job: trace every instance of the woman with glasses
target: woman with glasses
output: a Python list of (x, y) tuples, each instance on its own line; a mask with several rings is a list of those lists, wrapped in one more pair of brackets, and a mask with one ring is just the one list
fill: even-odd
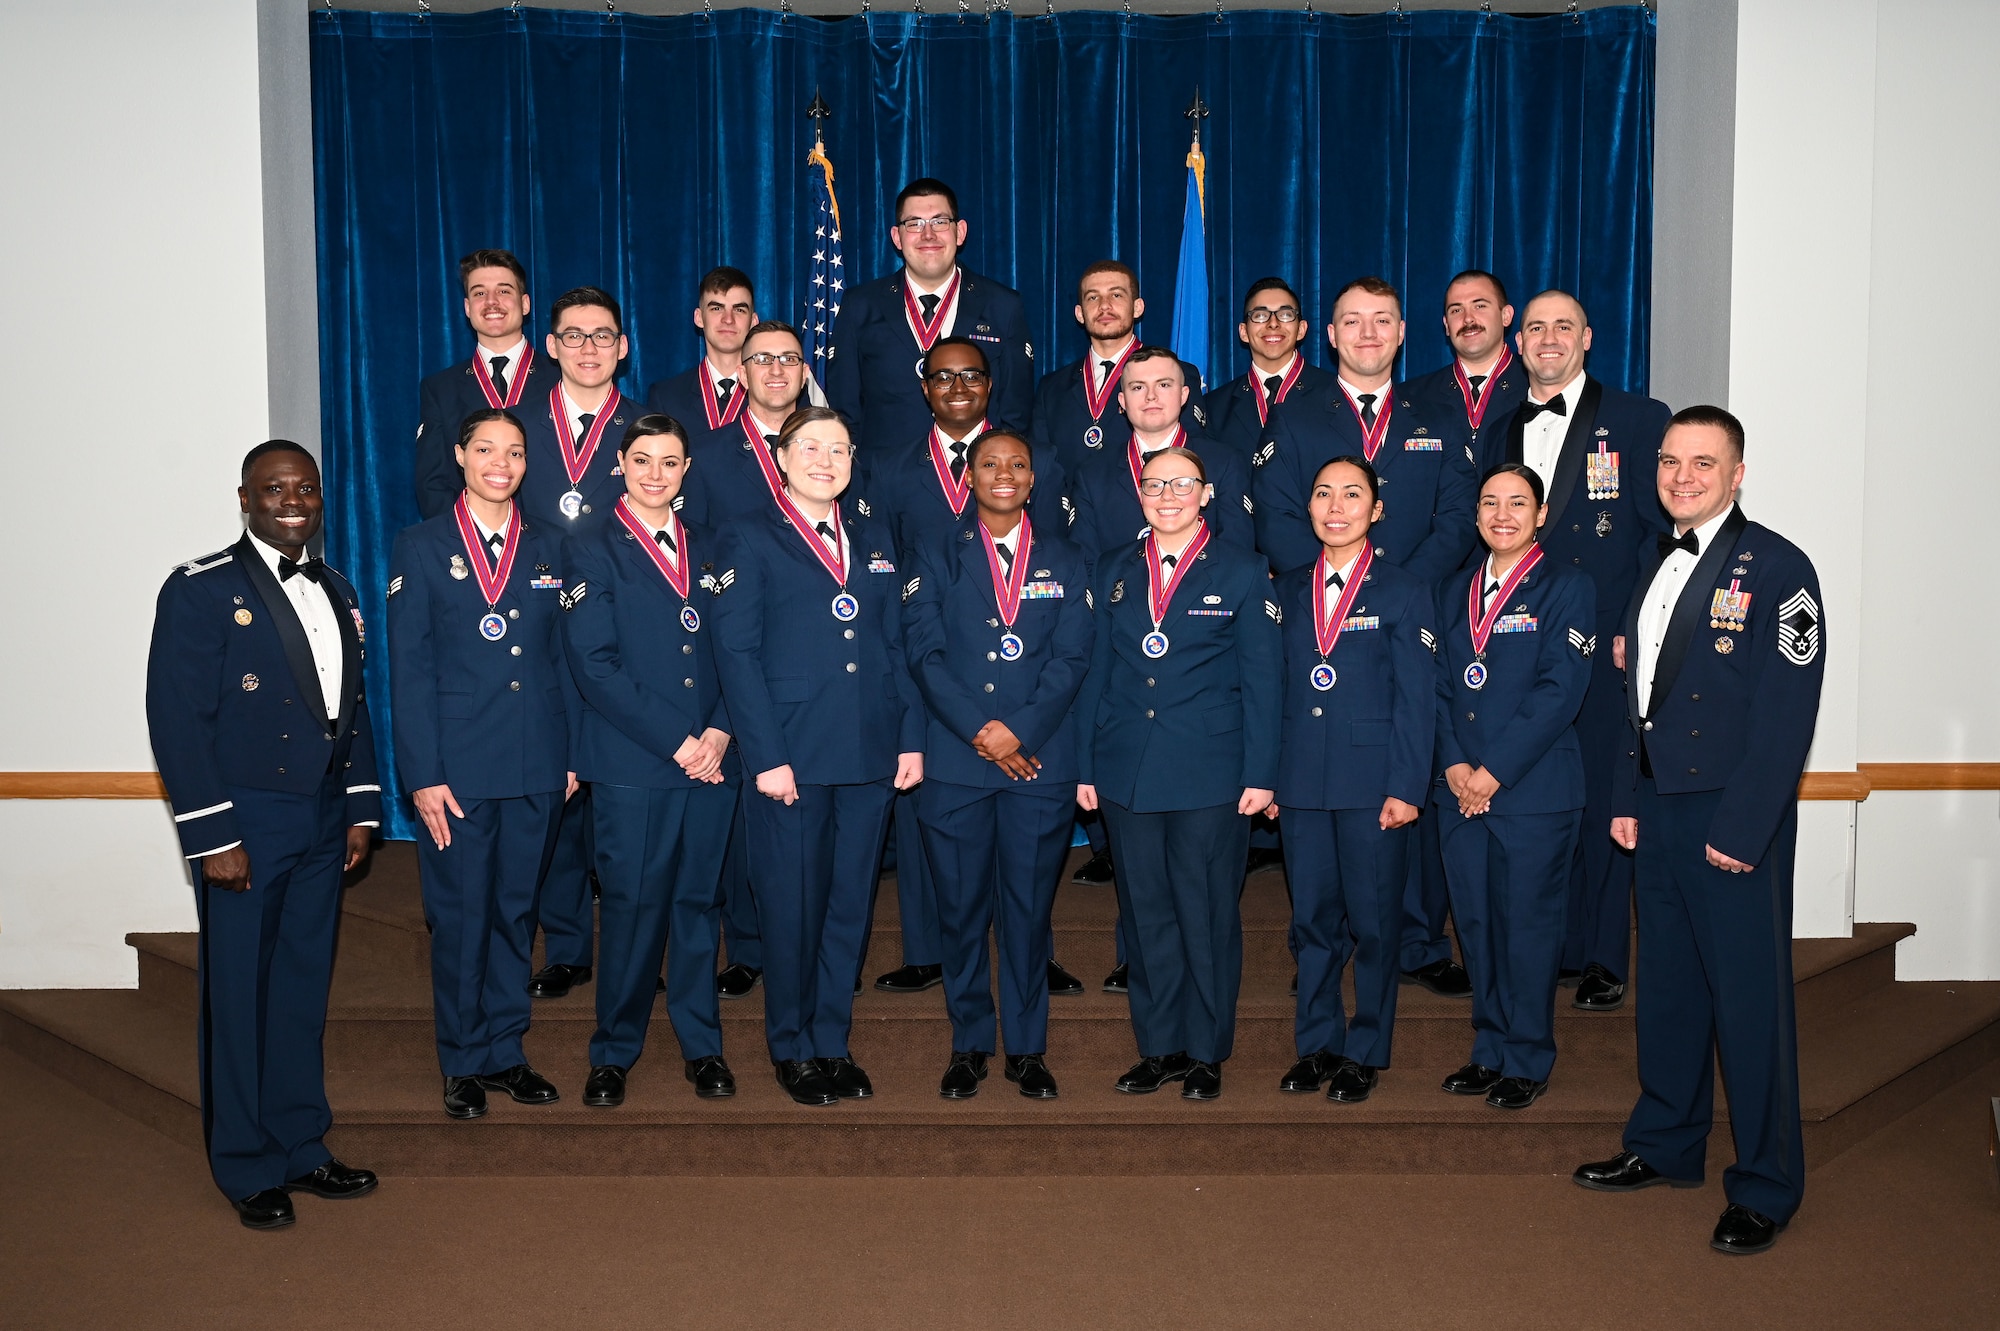
[(1281, 650), (1278, 609), (1262, 556), (1214, 539), (1203, 513), (1212, 496), (1202, 456), (1187, 448), (1171, 448), (1146, 462), (1138, 488), (1148, 530), (1145, 537), (1101, 558), (1092, 581), (1096, 623), (1093, 659), (1077, 708), (1081, 807), (1102, 809), (1109, 834), (1127, 952), (1131, 1009), (1141, 1060), (1117, 1082), (1118, 1090), (1139, 1095), (1181, 1079), (1185, 1098), (1209, 1101), (1221, 1093), (1221, 1065), (1231, 1054), (1242, 959), (1240, 893), (1252, 816), (1271, 804), (1278, 766)]
[(718, 665), (733, 731), (756, 790), (743, 798), (747, 840), (763, 935), (767, 1041), (778, 1081), (799, 1104), (818, 1105), (873, 1095), (871, 1081), (851, 1057), (848, 1039), (891, 797), (923, 780), (923, 716), (904, 662), (901, 613), (906, 581), (885, 524), (840, 503), (853, 475), (853, 445), (839, 412), (805, 407), (785, 421), (773, 455), (783, 483), (771, 513), (738, 521), (725, 535), (701, 584), (712, 593)]
[(685, 1063), (684, 1075), (703, 1099), (732, 1096), (735, 1082), (723, 1056), (715, 975), (723, 858), (736, 802), (738, 774), (714, 663), (711, 626), (703, 617), (714, 597), (700, 586), (696, 570), (715, 553), (710, 531), (682, 521), (674, 509), (689, 466), (686, 432), (672, 417), (648, 413), (629, 425), (617, 449), (626, 490), (604, 520), (571, 534), (564, 546), (568, 611), (562, 622), (571, 671), (582, 700), (573, 750), (579, 778), (593, 783), (594, 864), (600, 886), (596, 1027), (582, 1103), (602, 1107), (623, 1103), (627, 1074), (644, 1049), (655, 988), (666, 955), (667, 1007)]
[(1547, 516), (1541, 477), (1524, 463), (1503, 463), (1487, 472), (1478, 495), (1477, 527), (1490, 553), (1469, 572), (1447, 578), (1437, 587), (1436, 766), (1443, 774), (1434, 794), (1452, 912), (1472, 985), (1474, 1040), (1470, 1061), (1442, 1082), (1449, 1094), (1483, 1095), (1493, 1108), (1525, 1109), (1544, 1093), (1555, 1058), (1553, 1014), (1571, 864), (1584, 802), (1584, 775), (1575, 724), (1588, 685), (1596, 642), (1594, 584), (1585, 573), (1545, 559), (1536, 537)]
[[(1273, 817), (1282, 809), (1285, 858), (1292, 899), (1292, 942), (1298, 968), (1295, 1038), (1298, 1062), (1280, 1081), (1280, 1090), (1309, 1094), (1326, 1082), (1330, 1100), (1351, 1103), (1367, 1099), (1389, 1060), (1398, 987), (1402, 895), (1416, 822), (1429, 793), (1436, 707), (1432, 592), (1417, 577), (1375, 556), (1369, 530), (1382, 513), (1378, 476), (1365, 458), (1349, 455), (1327, 462), (1314, 478), (1309, 511), (1322, 550), (1316, 562), (1278, 577), (1275, 590), (1284, 618), (1284, 727)], [(1353, 958), (1356, 1007), (1350, 1023), (1343, 1008), (1342, 973)]]

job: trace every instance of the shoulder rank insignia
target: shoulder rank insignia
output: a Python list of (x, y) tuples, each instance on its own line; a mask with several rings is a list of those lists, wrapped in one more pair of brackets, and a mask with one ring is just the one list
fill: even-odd
[(1594, 652), (1597, 640), (1594, 634), (1587, 638), (1577, 629), (1572, 627), (1568, 630), (1567, 639), (1570, 645), (1586, 658), (1590, 657)]
[(700, 581), (701, 586), (715, 596), (719, 596), (732, 585), (736, 577), (736, 571), (732, 568), (719, 574), (705, 574)]
[(1264, 600), (1264, 608), (1267, 616), (1277, 623), (1282, 624), (1282, 610), (1274, 601)]
[(233, 561), (233, 552), (221, 551), (188, 561), (181, 566), (185, 576), (190, 576), (219, 567)]
[(921, 580), (920, 576), (911, 579), (906, 583), (902, 591), (902, 600), (906, 603), (917, 593), (921, 585)]
[(1086, 609), (1094, 611), (1094, 595), (1090, 588), (1086, 586), (1085, 592)]
[(1275, 440), (1267, 440), (1262, 445), (1251, 457), (1251, 463), (1253, 467), (1261, 467), (1270, 461), (1275, 453)]
[(856, 509), (860, 516), (865, 517), (872, 517), (872, 510), (865, 499), (856, 499)]
[(1421, 644), (1435, 656), (1438, 649), (1438, 644), (1435, 635), (1427, 628), (1420, 627), (1419, 633)]
[(1779, 650), (1786, 660), (1797, 666), (1807, 666), (1817, 658), (1820, 645), (1820, 610), (1808, 589), (1802, 587), (1779, 607)]
[(391, 579), (387, 589), (387, 595), (391, 597), (399, 593), (402, 588), (404, 579), (402, 575), (397, 575)]

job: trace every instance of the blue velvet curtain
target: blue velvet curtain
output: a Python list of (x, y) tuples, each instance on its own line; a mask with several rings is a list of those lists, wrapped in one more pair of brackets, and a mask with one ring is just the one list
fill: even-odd
[[(377, 623), (393, 535), (416, 518), (410, 461), (420, 377), (469, 355), (454, 265), (472, 247), (503, 246), (523, 256), (538, 303), (578, 284), (604, 285), (623, 302), (633, 350), (621, 382), (631, 393), (690, 364), (700, 348), (689, 319), (700, 274), (721, 262), (750, 272), (766, 316), (799, 318), (809, 256), (808, 100), (822, 89), (851, 281), (892, 268), (885, 227), (896, 189), (919, 174), (951, 181), (971, 229), (964, 262), (1022, 292), (1045, 369), (1081, 354), (1073, 280), (1088, 261), (1116, 255), (1137, 267), (1159, 340), (1174, 306), (1189, 125), (1183, 114), (1197, 86), (1213, 112), (1205, 124), (1212, 363), (1220, 376), (1248, 366), (1235, 332), (1243, 287), (1266, 273), (1288, 277), (1323, 324), (1333, 292), (1350, 277), (1374, 273), (1397, 283), (1410, 302), (1407, 373), (1446, 362), (1437, 303), (1449, 274), (1468, 265), (1494, 269), (1519, 297), (1551, 285), (1577, 291), (1593, 315), (1592, 371), (1613, 384), (1643, 390), (1648, 375), (1654, 15), (1639, 6), (1528, 18), (1453, 10), (1351, 17), (1268, 11), (1208, 16), (873, 14), (829, 22), (751, 9), (666, 18), (505, 9), (465, 16), (316, 11), (311, 19), (325, 465), (331, 495), (328, 556), (351, 573)], [(372, 653), (367, 675), (385, 748), (390, 729), (385, 653)], [(406, 802), (393, 798), (387, 834), (411, 836)]]

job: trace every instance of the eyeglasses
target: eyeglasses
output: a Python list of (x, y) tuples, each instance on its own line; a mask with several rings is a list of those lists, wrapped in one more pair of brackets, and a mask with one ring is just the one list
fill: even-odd
[(1175, 496), (1186, 499), (1207, 483), (1196, 477), (1183, 476), (1170, 478), (1145, 478), (1140, 483), (1140, 492), (1147, 497), (1159, 497), (1170, 487)]
[(987, 371), (975, 368), (967, 368), (957, 370), (943, 369), (930, 372), (923, 377), (925, 382), (939, 389), (949, 389), (955, 380), (970, 388), (976, 388), (988, 382), (990, 377)]
[(959, 220), (950, 216), (936, 216), (925, 218), (907, 218), (899, 220), (895, 225), (907, 235), (919, 236), (928, 231), (947, 231)]
[(1260, 306), (1249, 310), (1246, 315), (1247, 322), (1252, 325), (1261, 326), (1269, 323), (1275, 319), (1279, 324), (1289, 324), (1296, 323), (1300, 316), (1299, 311), (1293, 306), (1282, 306), (1275, 310)]
[(622, 335), (616, 330), (602, 328), (588, 332), (574, 328), (559, 331), (556, 335), (563, 345), (572, 349), (583, 347), (586, 339), (602, 349), (614, 346)]
[(844, 443), (822, 444), (816, 441), (807, 440), (793, 443), (789, 447), (789, 451), (797, 458), (808, 461), (831, 460), (844, 460), (852, 457), (852, 446)]
[(759, 368), (767, 368), (775, 364), (789, 368), (801, 365), (804, 359), (800, 353), (777, 353), (761, 352), (744, 357), (745, 362)]

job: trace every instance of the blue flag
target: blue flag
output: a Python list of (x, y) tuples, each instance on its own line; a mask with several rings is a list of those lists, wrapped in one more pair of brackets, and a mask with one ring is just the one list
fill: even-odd
[(814, 381), (823, 381), (833, 325), (840, 308), (844, 285), (840, 218), (833, 187), (834, 171), (821, 143), (816, 145), (807, 158), (814, 201), (811, 272), (805, 316), (801, 325), (808, 368)]
[(1200, 382), (1189, 386), (1198, 394), (1206, 391), (1209, 368), (1209, 290), (1205, 238), (1205, 216), (1203, 180), (1205, 160), (1197, 143), (1189, 153), (1183, 231), (1176, 278), (1176, 302), (1169, 341), (1176, 354), (1198, 372)]

